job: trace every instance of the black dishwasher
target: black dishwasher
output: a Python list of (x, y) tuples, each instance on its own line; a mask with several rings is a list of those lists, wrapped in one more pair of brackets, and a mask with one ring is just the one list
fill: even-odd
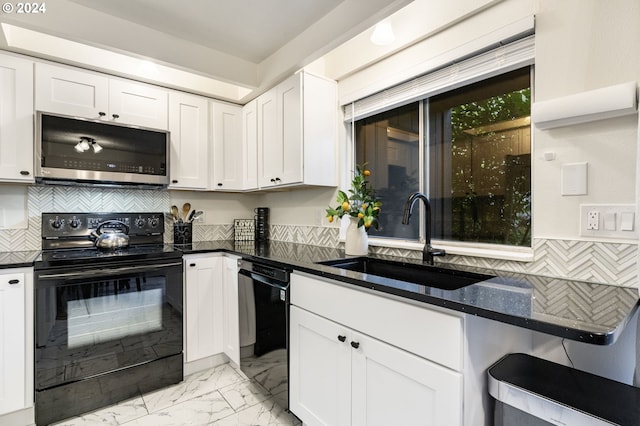
[(247, 377), (258, 383), (273, 395), (282, 408), (288, 409), (289, 307), (289, 289), (290, 269), (240, 259), (239, 264), (238, 288), (240, 343), (240, 368)]

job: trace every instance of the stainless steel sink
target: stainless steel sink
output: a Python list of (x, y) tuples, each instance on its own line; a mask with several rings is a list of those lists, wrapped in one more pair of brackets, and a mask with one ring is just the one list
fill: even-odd
[(363, 273), (380, 277), (388, 278), (445, 290), (455, 290), (483, 281), (493, 278), (492, 276), (463, 271), (440, 268), (424, 264), (418, 264), (363, 257), (329, 260), (316, 263), (320, 264)]

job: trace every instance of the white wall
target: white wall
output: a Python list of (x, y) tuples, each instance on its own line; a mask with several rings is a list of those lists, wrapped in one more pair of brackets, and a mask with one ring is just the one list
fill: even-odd
[[(534, 130), (533, 187), (534, 236), (548, 238), (579, 238), (579, 203), (635, 203), (636, 148), (638, 139), (637, 115), (546, 131)], [(616, 0), (604, 2), (596, 0), (539, 0), (537, 5), (536, 24), (535, 98), (540, 101), (629, 81), (640, 81), (640, 3), (635, 0)], [(559, 189), (561, 164), (588, 161), (588, 196), (561, 196)], [(544, 152), (556, 152), (556, 160), (548, 162), (541, 158)]]
[(199, 224), (210, 225), (216, 225), (233, 224), (234, 219), (249, 219), (253, 217), (252, 209), (256, 206), (257, 200), (260, 196), (253, 194), (230, 193), (199, 191), (178, 191), (174, 190), (169, 192), (171, 204), (177, 206), (180, 212), (185, 202), (190, 202), (192, 209), (204, 211), (204, 220)]
[[(339, 80), (339, 96), (342, 103), (373, 93), (454, 58), (474, 51), (526, 26), (529, 19), (535, 18), (536, 43), (534, 92), (536, 100), (545, 100), (624, 82), (640, 80), (640, 3), (636, 0), (616, 0), (605, 2), (598, 0), (508, 0), (490, 3), (479, 0), (467, 3), (477, 6), (476, 14), (449, 26), (452, 16), (445, 10), (433, 10), (434, 15), (442, 14), (440, 31), (426, 25), (424, 32), (432, 34), (361, 70), (357, 63), (349, 64), (348, 43), (326, 56), (322, 63), (315, 63), (328, 75)], [(584, 203), (635, 203), (636, 149), (638, 138), (638, 116), (628, 116), (553, 130), (541, 131), (534, 128), (533, 191), (533, 238), (581, 240), (579, 233), (579, 204)], [(561, 196), (560, 191), (560, 169), (563, 163), (588, 162), (588, 196)], [(413, 27), (424, 18), (419, 14), (404, 16), (407, 27)], [(555, 161), (543, 161), (544, 152), (556, 152)], [(355, 53), (351, 56), (357, 59), (364, 55)]]

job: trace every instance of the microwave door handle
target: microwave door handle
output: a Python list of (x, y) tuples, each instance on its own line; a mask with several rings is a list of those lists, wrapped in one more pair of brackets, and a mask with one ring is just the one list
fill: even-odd
[(133, 273), (158, 270), (160, 268), (176, 266), (181, 266), (182, 262), (175, 262), (173, 263), (168, 263), (149, 266), (132, 266), (116, 268), (108, 268), (93, 270), (74, 272), (47, 274), (42, 274), (38, 276), (38, 280), (67, 279), (91, 278), (98, 277), (103, 277), (113, 275), (120, 275), (124, 273)]

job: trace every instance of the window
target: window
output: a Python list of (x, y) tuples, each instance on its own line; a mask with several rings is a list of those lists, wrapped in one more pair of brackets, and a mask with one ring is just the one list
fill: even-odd
[(410, 239), (419, 239), (419, 221), (411, 221), (409, 226), (401, 224), (404, 204), (409, 194), (419, 190), (419, 160), (420, 156), (419, 103), (414, 103), (355, 122), (356, 163), (361, 165), (366, 163), (366, 167), (373, 172), (369, 179), (383, 204), (383, 213), (379, 217), (379, 230), (371, 229), (369, 235)]
[[(443, 240), (527, 246), (531, 246), (531, 147), (530, 124), (531, 90), (531, 68), (527, 67), (513, 71), (372, 116), (355, 121), (355, 151), (357, 164), (365, 163), (372, 172), (371, 180), (383, 203), (383, 213), (380, 217), (381, 230), (370, 230), (371, 236), (411, 239), (418, 239), (420, 221), (412, 220), (410, 226), (401, 225), (403, 205), (411, 192), (422, 191), (429, 197), (432, 207), (432, 237)], [(424, 176), (420, 176), (422, 158)]]

